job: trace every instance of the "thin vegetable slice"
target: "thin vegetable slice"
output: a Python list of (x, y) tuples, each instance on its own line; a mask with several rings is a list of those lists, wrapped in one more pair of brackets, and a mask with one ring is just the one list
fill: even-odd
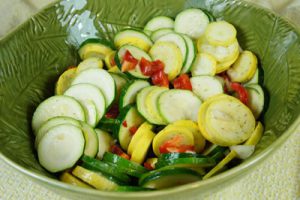
[(232, 44), (236, 38), (237, 31), (233, 25), (225, 21), (216, 21), (218, 22), (213, 22), (208, 25), (205, 32), (205, 35), (209, 43), (213, 45), (219, 45), (224, 46)]

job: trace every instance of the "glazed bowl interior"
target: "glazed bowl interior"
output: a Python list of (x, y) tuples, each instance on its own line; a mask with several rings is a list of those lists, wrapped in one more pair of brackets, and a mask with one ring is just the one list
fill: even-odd
[[(74, 198), (81, 198), (87, 195), (91, 198), (126, 199), (140, 198), (147, 199), (164, 199), (176, 196), (178, 199), (192, 197), (204, 191), (210, 191), (227, 182), (239, 177), (273, 152), (279, 145), (285, 141), (299, 122), (300, 104), (300, 36), (298, 31), (286, 21), (268, 11), (264, 10), (246, 2), (233, 0), (138, 0), (62, 0), (51, 5), (30, 19), (24, 24), (0, 41), (0, 141), (1, 157), (9, 164), (38, 182)], [(34, 139), (30, 125), (33, 111), (42, 100), (54, 94), (54, 86), (58, 77), (67, 67), (78, 63), (77, 49), (80, 43), (88, 38), (99, 37), (112, 40), (115, 33), (126, 27), (142, 28), (148, 20), (155, 16), (162, 15), (173, 17), (182, 10), (191, 7), (206, 9), (219, 19), (224, 19), (234, 24), (238, 31), (238, 39), (242, 48), (253, 51), (259, 57), (259, 65), (264, 69), (264, 77), (263, 86), (268, 97), (267, 108), (262, 118), (265, 128), (265, 133), (252, 157), (238, 166), (208, 180), (160, 191), (121, 194), (113, 192), (106, 192), (77, 188), (57, 181), (53, 175), (47, 172), (39, 165), (33, 145)]]

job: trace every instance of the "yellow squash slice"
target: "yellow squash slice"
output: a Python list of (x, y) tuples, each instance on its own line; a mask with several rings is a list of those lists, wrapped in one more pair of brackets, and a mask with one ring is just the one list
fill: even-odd
[(198, 124), (201, 132), (206, 139), (215, 144), (222, 146), (230, 146), (239, 144), (245, 141), (249, 138), (255, 127), (255, 119), (250, 109), (234, 97), (225, 94), (221, 94), (210, 98), (206, 101), (202, 105), (199, 110), (198, 120)]
[(88, 188), (93, 188), (75, 177), (69, 173), (67, 172), (63, 172), (65, 173), (61, 174), (60, 179), (62, 182), (69, 183), (69, 184), (81, 187)]
[(55, 89), (55, 94), (58, 95), (63, 95), (63, 94), (71, 85), (72, 80), (73, 80), (76, 75), (76, 73), (77, 69), (75, 68), (69, 68), (71, 69), (67, 69), (59, 78), (56, 84)]

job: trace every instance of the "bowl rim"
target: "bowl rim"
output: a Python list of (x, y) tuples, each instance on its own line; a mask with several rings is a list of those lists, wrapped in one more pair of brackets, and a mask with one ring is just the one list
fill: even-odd
[[(220, 183), (242, 175), (244, 172), (248, 172), (251, 168), (255, 167), (255, 164), (259, 163), (269, 156), (281, 146), (285, 143), (288, 138), (293, 134), (300, 125), (300, 114), (298, 116), (286, 131), (265, 149), (254, 156), (249, 158), (237, 166), (208, 179), (195, 182), (162, 190), (152, 191), (130, 192), (102, 191), (94, 189), (83, 188), (71, 185), (35, 172), (26, 168), (21, 166), (7, 157), (0, 151), (0, 159), (10, 166), (17, 170), (20, 173), (36, 181), (46, 184), (75, 193), (85, 195), (92, 195), (96, 197), (104, 196), (105, 197), (120, 198), (121, 193), (123, 199), (154, 197), (163, 196), (172, 194), (173, 195), (179, 193), (193, 190), (197, 190), (197, 188), (207, 188), (216, 183)], [(285, 17), (277, 15), (272, 10), (244, 0), (228, 0), (234, 2), (238, 1), (244, 6), (250, 6), (268, 13), (279, 19), (283, 20), (287, 24), (300, 36), (300, 27), (297, 27), (292, 21)], [(55, 1), (45, 6), (22, 23), (9, 31), (6, 35), (0, 38), (0, 43), (3, 42), (10, 37), (27, 23), (32, 17), (37, 15), (46, 9), (54, 6), (62, 0), (55, 0)], [(48, 189), (53, 190), (46, 187)]]

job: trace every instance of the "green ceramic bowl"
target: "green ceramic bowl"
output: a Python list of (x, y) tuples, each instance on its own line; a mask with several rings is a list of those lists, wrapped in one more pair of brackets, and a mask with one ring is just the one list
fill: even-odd
[[(214, 190), (239, 178), (243, 178), (244, 173), (251, 170), (257, 163), (273, 153), (275, 149), (285, 141), (299, 123), (300, 101), (300, 34), (295, 28), (281, 18), (267, 11), (247, 3), (234, 0), (105, 0), (62, 0), (50, 6), (30, 19), (7, 37), (0, 41), (0, 140), (1, 158), (14, 168), (30, 177), (38, 183), (74, 199), (128, 199), (186, 199), (190, 197), (199, 199), (201, 194)], [(100, 37), (111, 40), (117, 31), (127, 26), (139, 28), (154, 16), (165, 15), (173, 17), (182, 10), (190, 7), (202, 8), (210, 11), (218, 18), (222, 18), (234, 24), (238, 31), (238, 38), (243, 49), (249, 49), (258, 55), (260, 64), (264, 70), (264, 86), (270, 98), (269, 105), (264, 117), (265, 133), (254, 155), (240, 165), (207, 180), (161, 191), (130, 193), (122, 194), (114, 192), (105, 192), (79, 188), (59, 182), (39, 165), (33, 146), (33, 136), (31, 132), (30, 122), (34, 110), (41, 101), (53, 94), (54, 84), (59, 75), (65, 68), (78, 62), (77, 48), (80, 43), (90, 37)]]

